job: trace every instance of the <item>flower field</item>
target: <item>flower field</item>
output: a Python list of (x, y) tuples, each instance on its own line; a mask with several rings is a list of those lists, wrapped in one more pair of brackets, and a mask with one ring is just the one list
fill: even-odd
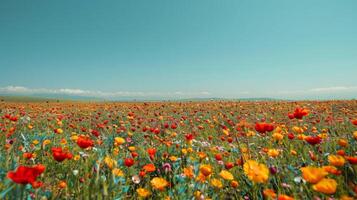
[(357, 101), (310, 101), (288, 102), (283, 101), (245, 102), (212, 101), (212, 102), (89, 103), (79, 102), (0, 102), (0, 148), (0, 199), (247, 199), (277, 199), (281, 200), (300, 199), (339, 199), (344, 200), (357, 199)]

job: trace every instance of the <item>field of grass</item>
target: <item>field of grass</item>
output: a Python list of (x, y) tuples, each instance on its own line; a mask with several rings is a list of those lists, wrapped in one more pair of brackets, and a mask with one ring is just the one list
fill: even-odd
[(292, 102), (278, 101), (236, 102), (220, 101), (200, 102), (100, 103), (41, 101), (15, 101), (5, 100), (0, 103), (0, 148), (0, 199), (247, 199), (341, 199), (345, 200), (357, 198), (357, 101), (306, 101)]

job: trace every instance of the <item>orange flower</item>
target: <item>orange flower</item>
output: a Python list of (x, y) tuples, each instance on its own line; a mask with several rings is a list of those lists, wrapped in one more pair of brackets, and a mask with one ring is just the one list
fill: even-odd
[(194, 176), (193, 167), (191, 166), (184, 168), (183, 171), (184, 176), (188, 177), (189, 178), (193, 178)]
[(329, 163), (334, 166), (340, 167), (344, 165), (345, 164), (345, 160), (344, 157), (343, 157), (339, 155), (329, 155), (328, 158)]
[(287, 195), (279, 195), (278, 198), (278, 200), (294, 200), (294, 198)]
[(205, 176), (209, 176), (212, 172), (212, 167), (209, 165), (201, 165), (200, 168), (200, 172)]
[(243, 166), (244, 172), (251, 181), (258, 183), (264, 183), (268, 180), (269, 176), (269, 170), (264, 164), (260, 164), (257, 162), (253, 160), (247, 160), (249, 161), (245, 162)]
[(306, 167), (304, 167), (300, 169), (302, 171), (302, 175), (303, 179), (310, 183), (316, 183), (320, 181), (322, 179), (328, 174), (323, 168), (319, 168), (310, 166)]
[(275, 149), (270, 149), (269, 148), (268, 153), (269, 156), (274, 158), (278, 156), (279, 155), (279, 151)]
[(232, 174), (228, 171), (226, 170), (222, 170), (219, 175), (224, 179), (227, 180), (232, 181), (234, 178)]
[(153, 178), (150, 182), (153, 188), (157, 189), (158, 190), (163, 191), (169, 184), (165, 179), (157, 177)]
[(269, 198), (267, 199), (271, 198), (269, 199), (275, 199), (277, 195), (276, 194), (274, 190), (270, 189), (264, 189), (263, 192), (264, 197)]
[(155, 165), (150, 163), (151, 164), (146, 164), (148, 165), (143, 166), (143, 170), (146, 172), (154, 172), (156, 169)]
[(334, 194), (336, 191), (337, 186), (337, 182), (333, 179), (324, 178), (316, 184), (311, 187), (316, 191), (326, 194)]

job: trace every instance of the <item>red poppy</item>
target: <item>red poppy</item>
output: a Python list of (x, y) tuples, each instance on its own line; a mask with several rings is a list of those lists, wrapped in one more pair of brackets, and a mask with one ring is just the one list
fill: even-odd
[(268, 123), (262, 122), (264, 123), (256, 123), (255, 128), (256, 131), (262, 134), (267, 133), (265, 132), (270, 132), (274, 130), (274, 125)]
[(300, 108), (296, 108), (293, 114), (294, 116), (294, 118), (298, 119), (302, 119), (303, 117), (308, 115), (309, 113), (310, 112), (306, 109)]
[(124, 162), (124, 165), (128, 167), (130, 167), (134, 165), (134, 160), (131, 158), (126, 158)]
[(186, 134), (185, 137), (187, 141), (189, 141), (193, 140), (194, 136), (193, 138), (193, 134)]
[(288, 133), (288, 138), (291, 140), (295, 138), (294, 134), (292, 133)]
[(147, 151), (151, 159), (154, 159), (156, 153), (156, 149), (154, 148), (148, 148), (148, 150)]
[(355, 119), (351, 121), (353, 125), (357, 126), (357, 119)]
[(37, 165), (33, 167), (21, 166), (19, 166), (16, 171), (11, 171), (7, 173), (7, 177), (17, 184), (25, 184), (23, 185), (30, 184), (39, 185), (39, 182), (36, 182), (37, 177), (42, 174), (45, 170), (45, 167), (42, 165)]
[(354, 157), (346, 156), (346, 158), (350, 164), (355, 165), (357, 164), (357, 157)]
[(305, 139), (305, 141), (312, 145), (315, 145), (321, 143), (322, 139), (318, 136), (307, 136)]
[(218, 161), (222, 160), (222, 155), (220, 154), (216, 154), (215, 157), (216, 160)]
[(94, 142), (88, 137), (82, 135), (80, 136), (79, 136), (77, 140), (77, 144), (80, 148), (85, 149), (89, 147), (90, 147), (94, 146)]
[(50, 150), (52, 150), (52, 154), (55, 160), (59, 162), (61, 162), (65, 160), (66, 159), (72, 159), (72, 154), (68, 152), (64, 152), (62, 148), (60, 147), (54, 147)]

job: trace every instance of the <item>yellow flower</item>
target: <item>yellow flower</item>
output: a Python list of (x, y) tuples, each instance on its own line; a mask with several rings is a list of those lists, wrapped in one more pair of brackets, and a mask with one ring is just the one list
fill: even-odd
[(173, 162), (175, 162), (177, 159), (177, 157), (175, 156), (170, 156), (169, 159)]
[(32, 144), (33, 143), (35, 145), (39, 144), (39, 141), (37, 140), (33, 140)]
[(336, 191), (337, 186), (337, 182), (334, 179), (324, 178), (316, 184), (311, 187), (316, 191), (326, 194), (334, 194)]
[(148, 190), (144, 188), (139, 188), (136, 190), (139, 196), (143, 198), (145, 198), (151, 195), (151, 192)]
[(211, 175), (212, 171), (212, 169), (211, 165), (201, 165), (200, 167), (200, 171), (204, 176), (208, 176)]
[(213, 187), (219, 188), (219, 189), (223, 187), (223, 185), (221, 181), (219, 179), (213, 178), (210, 182)]
[(72, 133), (71, 140), (73, 141), (77, 141), (78, 137), (77, 135)]
[(282, 136), (284, 135), (279, 132), (276, 132), (272, 134), (272, 136), (274, 139), (274, 140), (278, 141), (282, 140), (284, 136)]
[(345, 160), (344, 157), (343, 157), (339, 155), (329, 155), (328, 158), (329, 163), (334, 166), (339, 167), (343, 166), (345, 164)]
[(257, 162), (253, 160), (249, 160), (245, 162), (243, 167), (244, 171), (244, 172), (251, 181), (258, 183), (263, 183), (267, 181), (269, 177), (269, 171), (265, 164), (260, 164)]
[(184, 173), (185, 177), (192, 178), (194, 177), (193, 167), (191, 166), (187, 167), (186, 166), (183, 170), (183, 175)]
[(269, 149), (268, 151), (268, 155), (271, 157), (277, 157), (279, 155), (279, 151), (276, 149)]
[(226, 170), (222, 170), (219, 175), (224, 179), (227, 180), (232, 181), (234, 178), (232, 174), (228, 171)]
[(109, 169), (114, 169), (112, 168), (116, 167), (117, 163), (116, 161), (108, 156), (107, 155), (104, 159), (104, 163), (108, 166)]
[(51, 143), (51, 140), (47, 139), (45, 140), (44, 140), (42, 144), (44, 145), (42, 146), (45, 146)]
[(115, 145), (117, 146), (121, 145), (125, 143), (125, 139), (121, 137), (115, 137)]
[(310, 166), (306, 167), (302, 167), (300, 170), (302, 171), (302, 175), (303, 179), (310, 183), (316, 183), (320, 181), (322, 179), (328, 174), (323, 168), (319, 168)]
[(134, 146), (130, 146), (128, 147), (129, 151), (135, 151), (136, 149), (136, 147)]
[(62, 134), (63, 132), (63, 130), (59, 128), (57, 130), (57, 134)]
[(161, 191), (165, 189), (168, 185), (169, 184), (165, 179), (157, 177), (156, 177), (154, 178), (153, 178), (150, 182), (153, 188), (154, 188)]
[(73, 159), (76, 161), (80, 159), (80, 155), (75, 155)]
[(123, 171), (122, 170), (118, 168), (114, 168), (112, 171), (112, 174), (116, 176), (123, 177), (124, 175)]
[(346, 195), (342, 195), (340, 198), (340, 200), (353, 200), (354, 198)]
[(187, 154), (187, 149), (182, 148), (184, 149), (181, 150), (182, 154)]
[(60, 143), (63, 145), (67, 144), (67, 140), (64, 138), (62, 139), (61, 139)]

